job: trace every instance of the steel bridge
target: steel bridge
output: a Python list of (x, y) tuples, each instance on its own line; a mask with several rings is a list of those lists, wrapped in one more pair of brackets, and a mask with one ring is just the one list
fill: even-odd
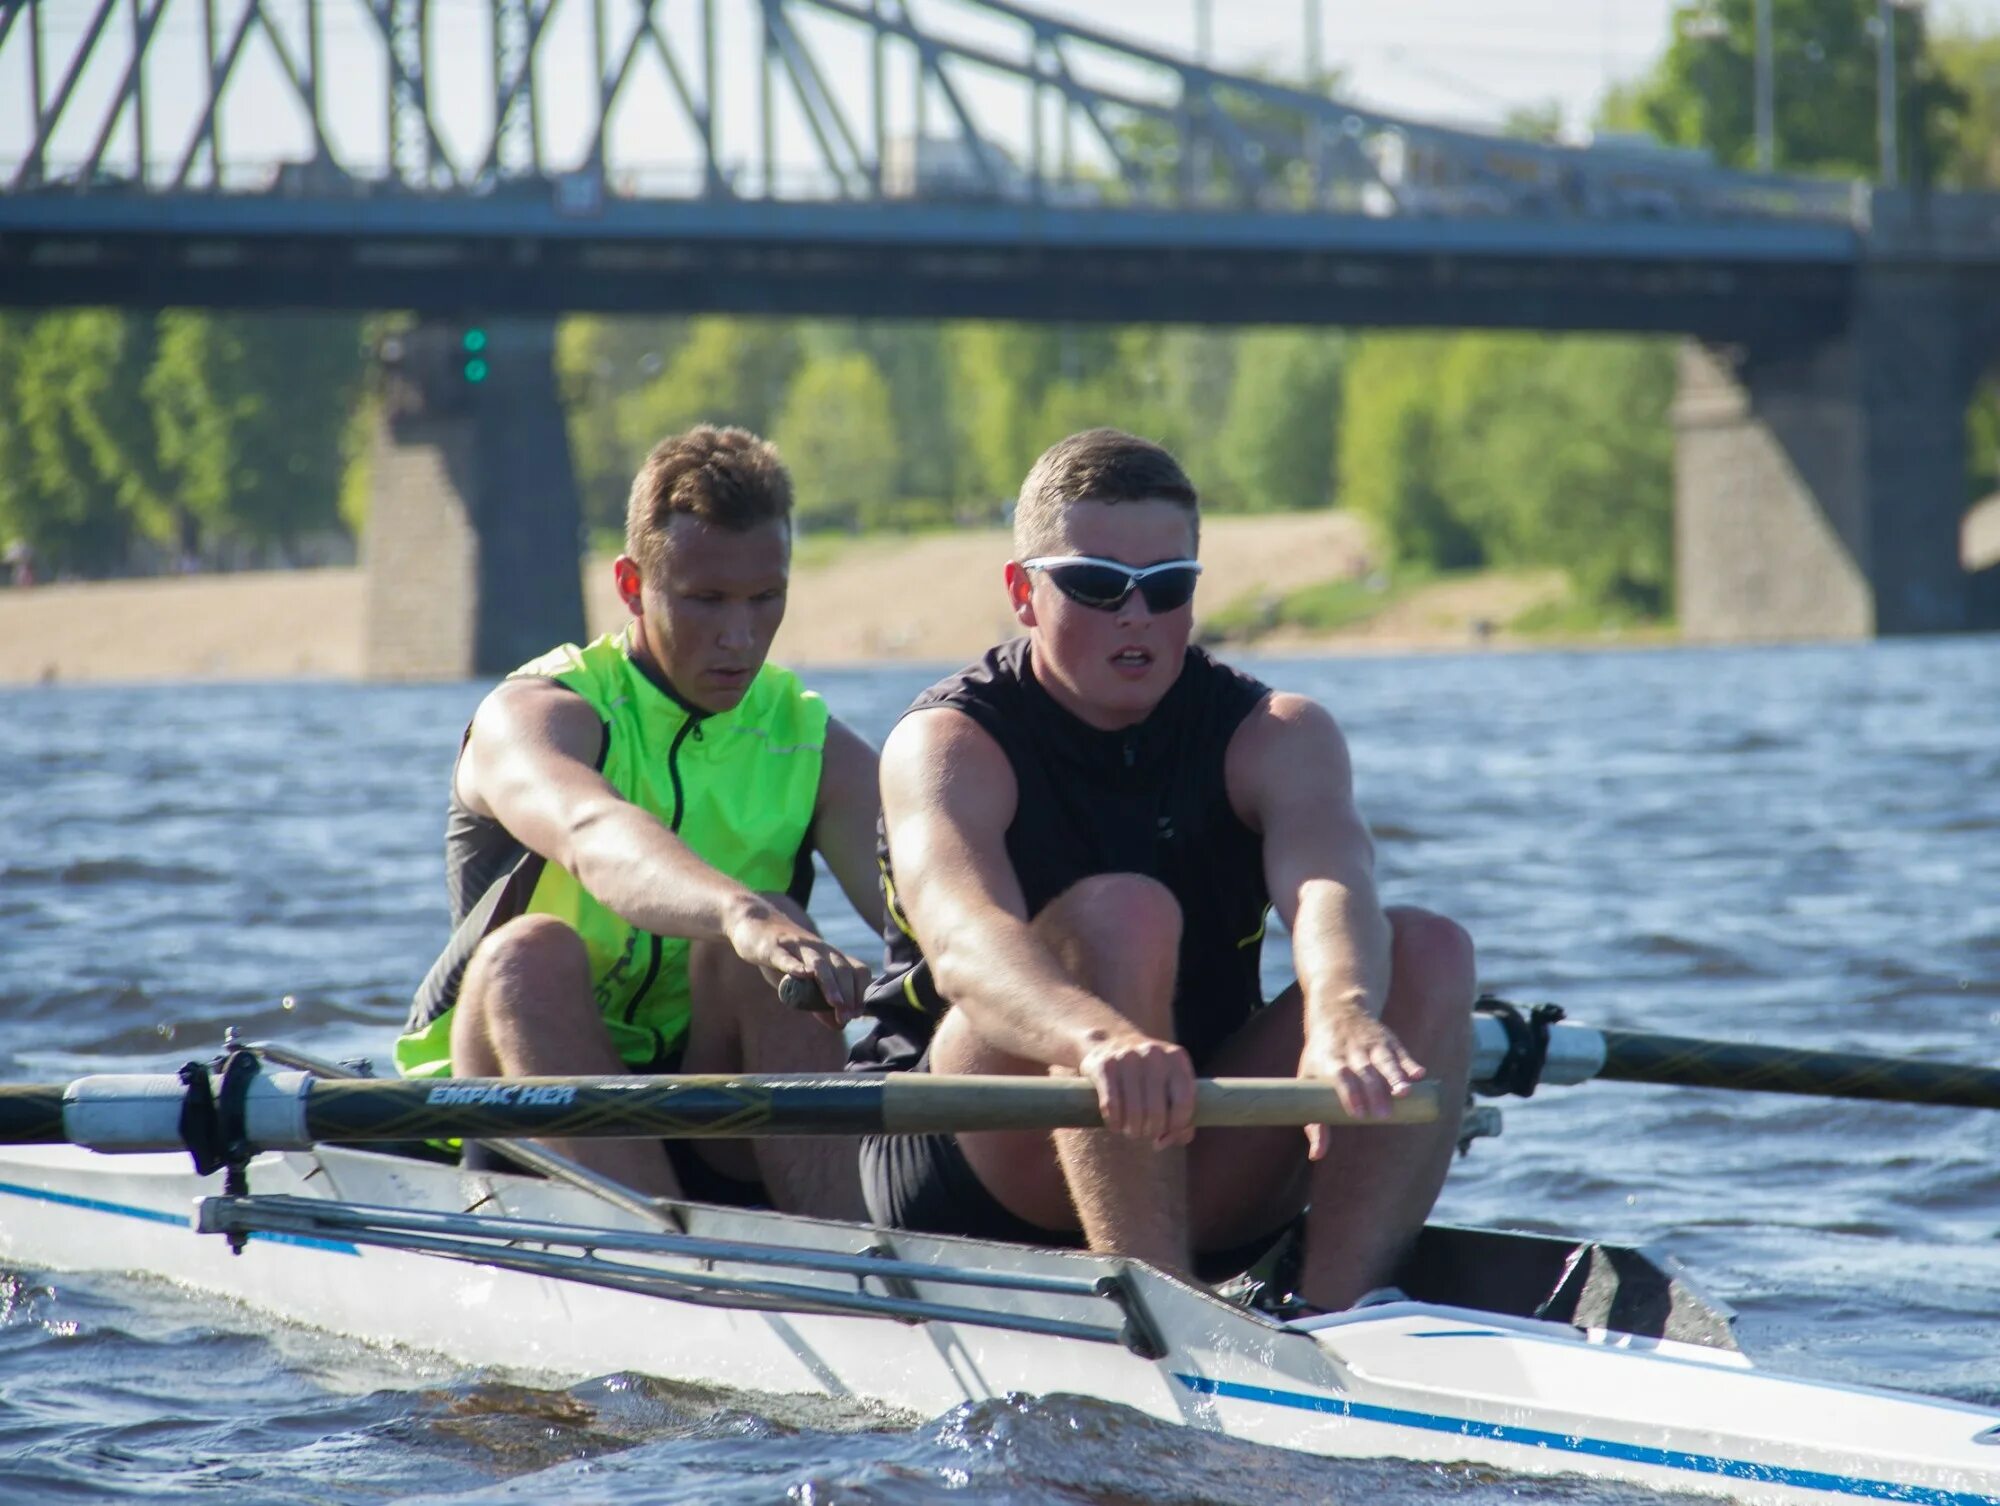
[[(549, 316), (579, 310), (1629, 330), (1690, 334), (1676, 414), (1680, 619), (1692, 635), (1848, 636), (2000, 625), (2000, 570), (1968, 578), (1958, 564), (1968, 394), (2000, 350), (2000, 195), (1873, 193), (1857, 185), (1722, 170), (1701, 154), (1623, 140), (1560, 146), (1391, 117), (1296, 83), (1234, 74), (998, 0), (0, 0), (0, 306), (410, 309), (428, 318), (417, 352), (451, 338), (444, 321), (472, 316), (521, 344), (465, 415), (414, 402), (385, 436), (375, 517), (410, 531), (370, 542), (377, 560), (444, 560), (436, 587), (383, 580), (374, 630), (383, 644), (456, 644), (384, 672), (507, 667), (574, 595), (524, 626), (522, 583), (574, 538), (554, 499), (569, 488), (559, 409), (548, 370)], [(441, 625), (397, 619), (410, 602), (448, 601), (470, 558), (484, 604)]]
[[(725, 309), (831, 313), (1628, 328), (1740, 337), (1839, 325), (1871, 230), (1872, 197), (1849, 184), (1722, 171), (1701, 154), (1625, 140), (1564, 147), (1398, 118), (1282, 81), (1238, 75), (994, 0), (0, 0), (0, 302), (512, 311)], [(1953, 216), (1954, 243), (2000, 247), (2000, 208)]]

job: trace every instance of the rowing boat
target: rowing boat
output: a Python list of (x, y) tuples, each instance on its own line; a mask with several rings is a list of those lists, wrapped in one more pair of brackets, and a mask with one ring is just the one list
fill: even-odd
[(42, 1269), (143, 1271), (354, 1338), (426, 1348), (461, 1361), (577, 1380), (618, 1370), (767, 1392), (818, 1392), (930, 1415), (957, 1402), (1019, 1393), (1079, 1393), (1227, 1436), (1334, 1457), (1464, 1461), (1531, 1474), (1567, 1473), (1763, 1501), (1891, 1500), (1950, 1506), (2000, 1503), (2000, 1412), (1949, 1400), (1777, 1375), (1759, 1368), (1737, 1348), (1732, 1314), (1666, 1255), (1587, 1240), (1432, 1226), (1398, 1276), (1403, 1297), (1342, 1313), (1287, 1322), (1128, 1260), (697, 1205), (606, 1199), (586, 1183), (461, 1168), (356, 1144), (265, 1150), (203, 1174), (184, 1153), (101, 1154), (71, 1143), (0, 1147), (0, 1262)]

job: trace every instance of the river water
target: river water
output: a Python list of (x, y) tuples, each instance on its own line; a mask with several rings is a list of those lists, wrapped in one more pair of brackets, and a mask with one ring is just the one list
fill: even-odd
[[(1387, 898), (1441, 908), (1475, 933), (1486, 985), (1521, 1000), (1555, 999), (1585, 1023), (1987, 1062), (2000, 1058), (2000, 638), (1856, 646), (1251, 662), (1270, 681), (1323, 698), (1348, 729)], [(1641, 1499), (1628, 1491), (1402, 1465), (1347, 1466), (1198, 1437), (1119, 1410), (1065, 1399), (992, 1403), (916, 1420), (612, 1376), (568, 1388), (340, 1342), (141, 1280), (0, 1271), (0, 1500), (378, 1501), (1056, 1503)], [(439, 850), (445, 779), (458, 732), (484, 687), (269, 686), (0, 691), (0, 1079), (57, 1080), (92, 1070), (163, 1070), (216, 1047), (225, 1024), (336, 1056), (385, 1051), (445, 926)], [(1504, 1137), (1478, 1145), (1445, 1189), (1441, 1217), (1657, 1244), (1740, 1311), (1744, 1346), (1774, 1368), (2000, 1403), (2000, 1119), (1992, 1114), (1596, 1084), (1508, 1102)], [(933, 671), (900, 667), (815, 675), (837, 712), (875, 741)], [(843, 943), (868, 946), (845, 908), (824, 918)], [(1267, 956), (1274, 991), (1287, 966), (1281, 939)]]

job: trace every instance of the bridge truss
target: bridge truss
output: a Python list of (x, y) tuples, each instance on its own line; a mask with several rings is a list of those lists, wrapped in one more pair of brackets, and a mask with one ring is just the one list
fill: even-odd
[(1561, 147), (1392, 117), (1297, 83), (1233, 74), (999, 0), (0, 0), (0, 184), (19, 192), (269, 194), (300, 198), (542, 194), (584, 215), (607, 199), (912, 201), (1340, 213), (1377, 217), (1848, 221), (1857, 201), (1847, 185), (1720, 171), (1700, 155), (1625, 142)]

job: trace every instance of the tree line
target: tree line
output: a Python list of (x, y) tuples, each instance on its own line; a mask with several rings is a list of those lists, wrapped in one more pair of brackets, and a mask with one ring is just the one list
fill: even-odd
[(27, 544), (46, 574), (117, 574), (151, 562), (272, 557), (306, 536), (340, 527), (341, 487), (359, 443), (356, 420), (364, 369), (359, 320), (334, 317), (271, 318), (173, 309), (155, 316), (88, 308), (38, 316), (0, 314), (0, 542)]
[[(1494, 563), (1560, 566), (1583, 601), (1620, 614), (1659, 614), (1671, 600), (1672, 341), (1658, 339), (1137, 326), (573, 317), (560, 326), (556, 357), (587, 526), (616, 531), (633, 467), (656, 438), (699, 421), (738, 423), (775, 438), (793, 467), (804, 529), (911, 528), (999, 518), (1036, 453), (1065, 432), (1107, 421), (1155, 438), (1179, 454), (1214, 509), (1231, 512), (1349, 507), (1371, 520), (1387, 557), (1434, 570)], [(355, 317), (263, 317), (173, 309), (155, 316), (94, 310), (0, 317), (0, 542), (29, 544), (45, 574), (99, 575), (175, 562), (279, 561), (303, 539), (358, 527), (366, 493), (368, 325)], [(1775, 149), (1779, 170), (1866, 178), (1875, 168), (1874, 0), (1774, 0)], [(1606, 99), (1602, 124), (1704, 149), (1730, 167), (1753, 162), (1753, 0), (1696, 0), (1680, 7), (1672, 44), (1649, 75)], [(2000, 38), (1922, 35), (1919, 15), (1896, 10), (1903, 178), (1924, 185), (2000, 188)], [(2000, 396), (1989, 382), (1974, 407), (1968, 496), (1992, 490), (2000, 464)], [(1551, 130), (1549, 112), (1529, 112), (1514, 129)]]

